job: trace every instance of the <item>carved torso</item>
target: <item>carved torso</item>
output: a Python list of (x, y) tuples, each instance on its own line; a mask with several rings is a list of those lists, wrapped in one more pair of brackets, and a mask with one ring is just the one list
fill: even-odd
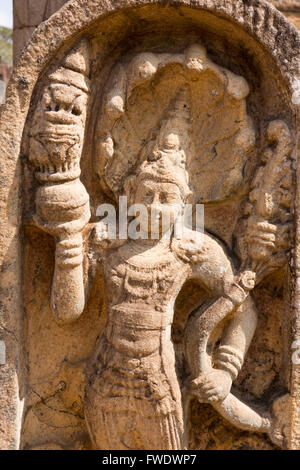
[(176, 379), (174, 349), (171, 340), (171, 328), (174, 311), (174, 302), (190, 268), (176, 257), (168, 247), (155, 256), (154, 249), (131, 242), (106, 256), (104, 267), (104, 274), (107, 290), (107, 306), (108, 320), (93, 363), (91, 382), (108, 399), (103, 401), (104, 408), (115, 401), (114, 396), (121, 396), (119, 406), (130, 409), (134, 400), (141, 396), (150, 403), (148, 412), (153, 414), (153, 406), (163, 411), (170, 410), (177, 406), (180, 398), (180, 390)]
[(128, 411), (134, 407), (133, 402), (139, 397), (143, 396), (147, 410), (143, 413), (153, 412), (153, 407), (161, 413), (180, 407), (181, 395), (175, 367), (175, 356), (171, 336), (171, 329), (173, 321), (175, 300), (185, 281), (189, 278), (196, 278), (209, 290), (215, 293), (225, 288), (227, 275), (232, 275), (232, 267), (222, 247), (213, 238), (206, 234), (202, 237), (191, 231), (187, 231), (190, 236), (183, 240), (173, 240), (166, 244), (151, 247), (145, 243), (130, 241), (119, 248), (102, 256), (103, 272), (106, 285), (107, 299), (107, 322), (101, 339), (89, 368), (89, 385), (102, 396), (100, 407), (107, 409), (116, 406)]

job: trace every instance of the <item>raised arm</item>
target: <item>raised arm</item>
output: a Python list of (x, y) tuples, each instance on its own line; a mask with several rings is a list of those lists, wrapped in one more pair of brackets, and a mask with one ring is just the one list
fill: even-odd
[(59, 323), (67, 323), (75, 320), (82, 314), (85, 304), (85, 292), (83, 278), (83, 230), (90, 218), (89, 196), (79, 178), (81, 173), (80, 162), (84, 141), (88, 100), (90, 88), (89, 75), (89, 42), (84, 39), (79, 42), (68, 52), (59, 65), (55, 65), (46, 80), (36, 107), (31, 128), (29, 159), (35, 169), (35, 176), (40, 185), (36, 195), (36, 212), (34, 218), (36, 225), (54, 237), (56, 241), (55, 262), (55, 270), (52, 284), (51, 305)]
[(85, 305), (85, 290), (83, 271), (84, 242), (83, 237), (83, 231), (90, 218), (89, 197), (82, 183), (78, 180), (60, 185), (54, 185), (40, 188), (37, 194), (36, 203), (37, 213), (34, 218), (37, 226), (51, 235), (56, 239), (55, 260), (55, 266), (51, 292), (51, 306), (58, 322), (63, 324), (75, 321), (83, 312)]

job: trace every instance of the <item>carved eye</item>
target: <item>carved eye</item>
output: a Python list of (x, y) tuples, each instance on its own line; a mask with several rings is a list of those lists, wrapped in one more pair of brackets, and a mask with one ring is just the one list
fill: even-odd
[(55, 107), (55, 111), (57, 112), (60, 111), (60, 106), (57, 104)]
[(79, 107), (75, 106), (72, 108), (72, 114), (76, 116), (80, 116), (81, 114), (81, 109)]

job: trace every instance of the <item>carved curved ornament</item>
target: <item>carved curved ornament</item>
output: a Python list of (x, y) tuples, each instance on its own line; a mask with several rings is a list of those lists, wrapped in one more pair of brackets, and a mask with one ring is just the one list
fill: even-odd
[[(291, 92), (295, 89), (298, 35), (290, 24), (282, 22), (282, 35), (276, 29), (283, 18), (263, 1), (183, 1), (169, 2), (140, 0), (100, 4), (91, 0), (72, 0), (38, 29), (14, 73), (0, 125), (4, 167), (0, 207), (3, 223), (0, 240), (3, 273), (9, 265), (8, 276), (1, 281), (4, 310), (0, 314), (0, 345), (5, 347), (0, 373), (0, 400), (7, 394), (5, 416), (0, 413), (0, 448), (102, 450), (270, 449), (300, 448), (298, 344), (298, 253), (295, 232), (297, 202), (295, 137), (297, 126)], [(189, 204), (194, 216), (201, 204), (204, 220), (200, 230), (189, 223), (179, 237), (176, 228)], [(61, 24), (61, 38), (52, 35), (47, 44), (47, 30)], [(5, 118), (12, 120), (13, 111), (18, 123), (8, 131)], [(7, 426), (6, 437), (2, 439), (1, 429)], [(273, 30), (265, 18), (274, 19)], [(23, 416), (17, 395), (23, 400)]]

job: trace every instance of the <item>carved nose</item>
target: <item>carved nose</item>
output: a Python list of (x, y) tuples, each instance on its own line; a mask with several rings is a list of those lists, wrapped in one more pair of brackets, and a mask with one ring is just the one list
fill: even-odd
[(47, 120), (52, 123), (69, 125), (70, 124), (77, 124), (78, 122), (78, 116), (75, 115), (62, 109), (61, 110), (55, 111), (46, 111), (45, 115)]
[(153, 198), (152, 205), (154, 206), (158, 206), (159, 204), (159, 199), (160, 201), (159, 196), (159, 194), (157, 193), (155, 193)]

